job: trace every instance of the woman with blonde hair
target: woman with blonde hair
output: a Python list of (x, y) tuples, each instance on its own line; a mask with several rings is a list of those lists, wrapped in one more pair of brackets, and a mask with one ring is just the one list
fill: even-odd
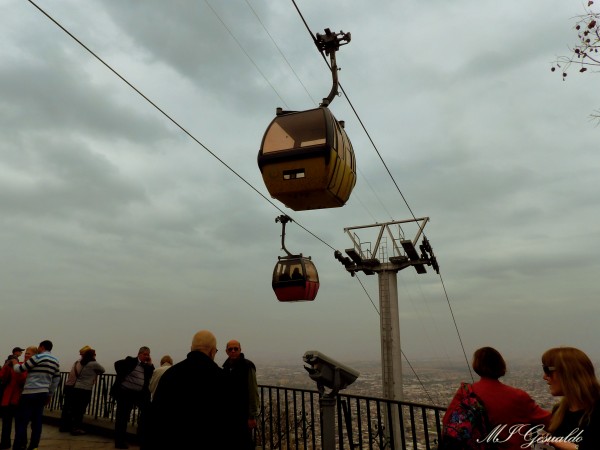
[(593, 364), (587, 355), (581, 350), (571, 347), (558, 347), (547, 350), (542, 356), (544, 379), (548, 384), (551, 395), (563, 397), (554, 410), (548, 431), (552, 436), (551, 445), (558, 449), (565, 450), (600, 450), (600, 384), (596, 377)]
[[(8, 359), (0, 371), (0, 379), (5, 387), (0, 400), (0, 405), (2, 408), (2, 429), (0, 441), (0, 449), (9, 449), (12, 447), (11, 438), (11, 434), (13, 426), (13, 422), (15, 418), (20, 397), (23, 390), (27, 373), (17, 373), (14, 371), (11, 359)], [(25, 351), (24, 362), (29, 360), (32, 356), (38, 353), (38, 346), (29, 346)]]
[(95, 350), (90, 348), (84, 352), (80, 361), (76, 362), (76, 379), (72, 393), (72, 429), (71, 434), (76, 435), (81, 435), (86, 433), (82, 428), (84, 414), (91, 400), (93, 386), (96, 383), (97, 377), (105, 372), (105, 368), (96, 361), (96, 354)]

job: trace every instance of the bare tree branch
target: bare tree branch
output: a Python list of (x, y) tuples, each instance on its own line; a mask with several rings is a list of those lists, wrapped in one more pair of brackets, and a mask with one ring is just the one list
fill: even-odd
[[(551, 71), (560, 73), (564, 81), (570, 70), (577, 70), (580, 74), (588, 71), (599, 72), (600, 70), (592, 70), (600, 67), (600, 13), (594, 12), (591, 8), (594, 2), (590, 0), (585, 8), (585, 13), (576, 17), (575, 29), (577, 32), (577, 44), (571, 48), (571, 54), (567, 56), (559, 56), (551, 67)], [(596, 110), (590, 116), (592, 120), (600, 124), (600, 110)]]

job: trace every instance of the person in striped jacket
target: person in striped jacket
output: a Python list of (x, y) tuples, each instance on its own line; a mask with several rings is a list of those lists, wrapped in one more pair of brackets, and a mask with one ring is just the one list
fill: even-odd
[(58, 359), (50, 353), (53, 347), (52, 341), (44, 340), (39, 344), (38, 353), (21, 365), (15, 360), (13, 368), (16, 373), (28, 372), (25, 383), (20, 399), (16, 417), (15, 439), (13, 449), (18, 450), (25, 450), (27, 443), (27, 428), (30, 421), (32, 430), (28, 450), (37, 449), (41, 437), (43, 408), (47, 405), (58, 386), (60, 379), (60, 369)]

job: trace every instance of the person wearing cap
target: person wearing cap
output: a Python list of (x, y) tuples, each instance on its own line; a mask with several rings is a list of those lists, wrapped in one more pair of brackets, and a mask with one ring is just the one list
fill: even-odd
[(17, 346), (12, 349), (12, 353), (11, 354), (7, 359), (15, 359), (18, 361), (22, 354), (22, 353), (25, 349), (22, 348)]
[[(77, 378), (77, 365), (80, 363), (81, 359), (86, 352), (92, 348), (88, 345), (84, 345), (79, 351), (80, 358), (73, 363), (63, 389), (64, 395), (63, 405), (59, 425), (59, 432), (72, 432), (73, 418), (73, 391)], [(78, 371), (81, 372), (81, 366)]]
[[(0, 412), (2, 419), (2, 430), (0, 440), (0, 449), (11, 449), (12, 445), (11, 436), (13, 425), (22, 391), (24, 387), (26, 377), (26, 373), (15, 373), (12, 362), (19, 357), (13, 354), (6, 361), (0, 372), (0, 378), (3, 388), (0, 403)], [(37, 354), (38, 350), (38, 346), (30, 346), (25, 350), (24, 361), (28, 361), (33, 355)]]

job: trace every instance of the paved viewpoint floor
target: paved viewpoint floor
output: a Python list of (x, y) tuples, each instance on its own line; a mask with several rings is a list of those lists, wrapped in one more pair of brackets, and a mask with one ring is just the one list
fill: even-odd
[[(73, 436), (69, 433), (63, 433), (59, 432), (58, 427), (44, 423), (40, 444), (38, 448), (41, 450), (94, 449), (114, 449), (114, 440), (108, 437), (90, 434), (79, 436)], [(130, 444), (129, 446), (130, 450), (139, 450), (139, 446)]]
[[(73, 436), (69, 433), (63, 433), (59, 432), (58, 427), (44, 422), (42, 436), (38, 450), (66, 450), (95, 449), (114, 449), (114, 442), (112, 438), (105, 436), (92, 434), (88, 434), (80, 436)], [(139, 450), (139, 446), (131, 444), (129, 446), (129, 450)]]

